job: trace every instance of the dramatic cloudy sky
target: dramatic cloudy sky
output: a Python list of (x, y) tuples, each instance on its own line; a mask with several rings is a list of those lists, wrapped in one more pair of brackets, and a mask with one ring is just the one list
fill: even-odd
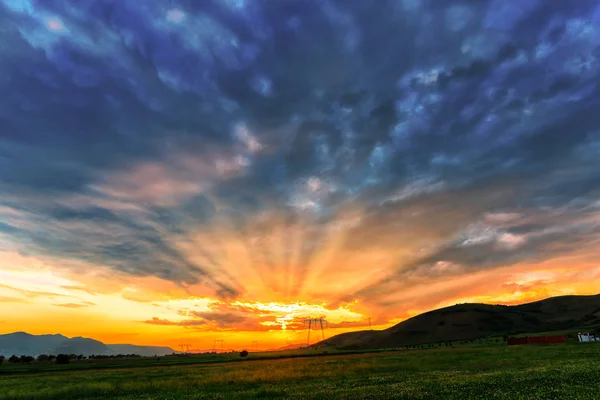
[(93, 336), (105, 341), (176, 345), (186, 340), (199, 348), (212, 347), (213, 339), (224, 339), (230, 346), (247, 346), (253, 339), (271, 348), (304, 340), (302, 318), (325, 316), (329, 321), (328, 335), (369, 325), (383, 328), (424, 310), (466, 301), (510, 304), (562, 294), (600, 292), (600, 3), (596, 0), (447, 1), (429, 0), (178, 0), (0, 0), (0, 321), (0, 330)]

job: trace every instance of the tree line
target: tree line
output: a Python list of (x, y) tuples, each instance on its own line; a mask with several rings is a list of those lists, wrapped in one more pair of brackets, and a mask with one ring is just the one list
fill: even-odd
[(117, 359), (124, 358), (138, 358), (142, 356), (135, 354), (100, 355), (90, 355), (88, 356), (72, 354), (65, 354), (51, 355), (41, 354), (36, 357), (24, 355), (19, 356), (15, 355), (10, 356), (7, 360), (5, 356), (0, 355), (0, 364), (2, 364), (5, 360), (10, 363), (31, 363), (35, 361), (40, 362), (54, 362), (57, 364), (68, 364), (73, 360), (83, 360), (87, 359), (92, 360)]

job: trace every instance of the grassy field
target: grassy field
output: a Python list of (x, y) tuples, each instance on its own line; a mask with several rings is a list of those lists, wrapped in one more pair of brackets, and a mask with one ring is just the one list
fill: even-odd
[(341, 399), (600, 399), (600, 343), (538, 346), (502, 346), (453, 348), (360, 354), (334, 355), (319, 357), (260, 360), (238, 362), (134, 368), (16, 374), (0, 374), (0, 399), (248, 399), (256, 398)]
[(57, 364), (53, 361), (35, 361), (31, 363), (10, 363), (5, 361), (0, 367), (0, 374), (23, 373), (50, 372), (84, 370), (110, 369), (119, 368), (135, 368), (165, 366), (180, 366), (202, 364), (255, 361), (256, 360), (273, 360), (285, 358), (308, 357), (318, 357), (339, 354), (361, 354), (387, 351), (385, 349), (377, 350), (347, 351), (333, 350), (329, 349), (325, 355), (322, 349), (295, 349), (282, 351), (258, 352), (250, 353), (246, 359), (241, 358), (238, 352), (229, 353), (197, 354), (181, 354), (156, 357), (144, 357), (91, 360), (87, 359), (79, 360), (71, 360), (69, 364)]
[[(31, 363), (9, 363), (5, 361), (0, 367), (0, 374), (60, 371), (88, 370), (122, 368), (133, 368), (155, 366), (176, 366), (231, 362), (244, 362), (250, 360), (269, 360), (286, 358), (307, 357), (376, 353), (398, 351), (413, 351), (419, 349), (427, 349), (436, 348), (443, 344), (437, 344), (415, 346), (390, 349), (342, 350), (321, 347), (259, 352), (251, 352), (246, 360), (241, 359), (238, 352), (211, 354), (181, 354), (157, 357), (143, 357), (94, 360), (71, 360), (70, 364), (62, 365), (57, 364), (53, 361), (35, 361)], [(475, 347), (506, 346), (501, 337), (480, 339), (469, 341), (459, 341), (451, 342), (454, 348)]]

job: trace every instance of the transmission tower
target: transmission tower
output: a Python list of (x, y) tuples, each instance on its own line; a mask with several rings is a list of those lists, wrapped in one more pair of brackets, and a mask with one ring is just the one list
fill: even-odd
[(307, 332), (308, 330), (307, 341), (307, 347), (310, 346), (310, 333), (313, 328), (319, 329), (318, 328), (320, 327), (322, 334), (322, 340), (325, 340), (324, 329), (328, 327), (328, 322), (323, 318), (325, 317), (321, 317), (319, 318), (310, 318), (304, 319), (304, 325), (308, 327)]
[(181, 350), (182, 354), (184, 351), (185, 348), (185, 352), (189, 352), (189, 348), (190, 349), (192, 345), (190, 344), (179, 344), (178, 346)]
[(220, 345), (222, 354), (224, 351), (224, 340), (222, 339), (215, 339), (214, 341), (213, 348), (213, 352), (217, 353), (216, 352), (218, 347), (216, 346)]

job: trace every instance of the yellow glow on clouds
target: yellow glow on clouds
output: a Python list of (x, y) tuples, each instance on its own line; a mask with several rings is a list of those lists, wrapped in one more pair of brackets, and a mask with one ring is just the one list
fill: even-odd
[[(493, 269), (463, 275), (460, 279), (435, 281), (378, 296), (376, 300), (391, 304), (387, 306), (355, 301), (341, 304), (332, 302), (340, 293), (336, 292), (317, 301), (308, 294), (300, 294), (300, 299), (280, 299), (278, 294), (265, 291), (255, 291), (248, 297), (228, 300), (212, 298), (203, 288), (184, 287), (153, 277), (133, 277), (121, 275), (104, 267), (47, 258), (26, 257), (14, 252), (0, 252), (0, 333), (23, 331), (38, 334), (59, 332), (69, 336), (88, 336), (109, 343), (128, 343), (166, 345), (175, 348), (183, 340), (200, 349), (210, 348), (214, 339), (227, 339), (227, 348), (246, 347), (253, 341), (259, 340), (262, 348), (274, 348), (306, 342), (304, 319), (324, 317), (330, 324), (325, 336), (354, 330), (367, 329), (369, 316), (380, 316), (373, 321), (373, 327), (382, 329), (430, 309), (466, 302), (516, 304), (563, 294), (591, 294), (597, 292), (597, 283), (600, 279), (600, 267), (592, 263), (583, 263), (578, 259), (558, 259), (545, 263)], [(224, 316), (234, 316), (225, 324), (219, 318)], [(314, 290), (309, 282), (306, 291)]]
[(260, 322), (261, 325), (268, 326), (278, 326), (283, 330), (289, 329), (287, 327), (297, 328), (302, 319), (307, 318), (318, 318), (322, 317), (333, 323), (348, 322), (353, 322), (363, 320), (364, 316), (356, 312), (349, 310), (347, 306), (341, 306), (336, 309), (332, 310), (326, 308), (326, 304), (313, 305), (302, 302), (285, 303), (277, 302), (263, 303), (259, 302), (253, 303), (246, 303), (237, 301), (230, 304), (233, 306), (257, 311), (257, 316), (262, 317), (271, 316), (275, 317), (275, 321), (266, 321)]

